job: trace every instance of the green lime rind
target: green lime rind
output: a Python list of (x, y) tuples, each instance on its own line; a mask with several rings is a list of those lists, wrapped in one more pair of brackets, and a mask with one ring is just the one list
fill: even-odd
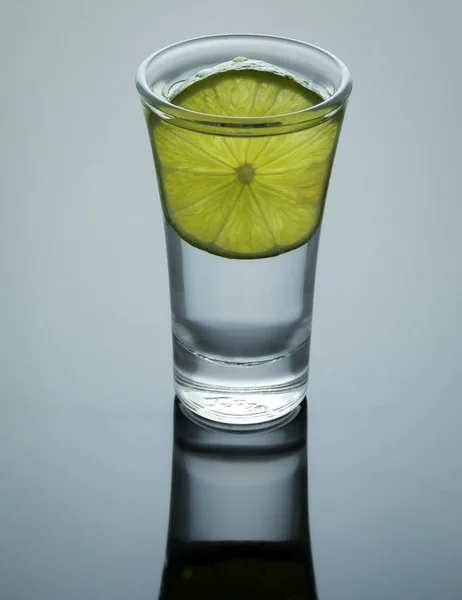
[[(267, 62), (260, 60), (251, 59), (244, 57), (236, 57), (233, 59), (201, 70), (191, 77), (183, 81), (179, 82), (166, 91), (166, 98), (171, 102), (177, 103), (176, 98), (186, 89), (213, 76), (223, 73), (231, 72), (235, 73), (245, 71), (258, 71), (263, 73), (276, 75), (290, 81), (292, 81), (304, 88), (319, 95), (319, 87), (281, 67), (273, 65)], [(324, 100), (321, 97), (318, 102)]]

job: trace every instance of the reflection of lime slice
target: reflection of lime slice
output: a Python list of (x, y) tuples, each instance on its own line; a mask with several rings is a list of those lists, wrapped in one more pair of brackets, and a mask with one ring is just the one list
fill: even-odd
[[(334, 118), (314, 127), (286, 134), (256, 137), (239, 137), (211, 135), (185, 129), (160, 120), (155, 122), (152, 133), (157, 156), (165, 212), (168, 220), (187, 241), (214, 254), (235, 257), (259, 257), (279, 254), (304, 243), (314, 231), (320, 219), (339, 122)], [(249, 117), (281, 115), (306, 109), (322, 101), (321, 97), (281, 70), (261, 62), (239, 59), (200, 74), (178, 88), (172, 102), (186, 109), (214, 115)]]

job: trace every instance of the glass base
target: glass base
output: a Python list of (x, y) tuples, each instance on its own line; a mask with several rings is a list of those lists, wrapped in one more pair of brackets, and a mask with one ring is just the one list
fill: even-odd
[(306, 394), (308, 374), (309, 341), (291, 353), (273, 360), (259, 363), (230, 363), (220, 362), (197, 354), (181, 345), (178, 340), (174, 340), (175, 364), (175, 390), (180, 400), (190, 411), (208, 420), (231, 425), (242, 425), (263, 423), (281, 418), (294, 410), (302, 401)]

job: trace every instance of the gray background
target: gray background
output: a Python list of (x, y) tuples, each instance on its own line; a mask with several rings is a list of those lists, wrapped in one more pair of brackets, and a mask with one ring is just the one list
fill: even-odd
[(105, 0), (3, 0), (1, 4), (0, 356), (0, 600), (149, 600), (156, 596), (167, 525), (171, 442), (172, 400), (168, 289), (161, 216), (148, 139), (133, 82), (139, 62), (155, 49), (184, 38), (219, 32), (269, 32), (310, 41), (337, 53), (350, 67), (356, 80), (332, 178), (319, 256), (309, 397), (310, 500), (314, 558), (321, 600), (460, 600), (462, 593), (461, 305), (462, 207), (460, 195), (461, 3), (457, 0), (427, 2), (420, 0), (236, 0), (156, 2)]

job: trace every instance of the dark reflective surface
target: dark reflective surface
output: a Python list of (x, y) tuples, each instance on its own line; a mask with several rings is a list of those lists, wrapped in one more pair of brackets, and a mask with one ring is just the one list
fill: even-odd
[(171, 507), (166, 563), (161, 594), (162, 599), (187, 599), (250, 598), (309, 600), (317, 598), (310, 549), (307, 499), (306, 402), (289, 417), (265, 429), (220, 431), (211, 424), (191, 419), (192, 415), (175, 404)]
[[(152, 408), (141, 408), (139, 399), (127, 407), (42, 406), (3, 410), (0, 421), (0, 600), (157, 600), (163, 571), (169, 523), (174, 414), (172, 396), (164, 394), (150, 400)], [(462, 479), (460, 422), (449, 411), (424, 409), (418, 397), (402, 403), (392, 397), (385, 406), (358, 394), (357, 405), (350, 405), (340, 395), (322, 403), (315, 386), (307, 407), (310, 536), (319, 600), (460, 600), (462, 596)], [(188, 502), (177, 506), (172, 538), (184, 543), (187, 522), (195, 525), (190, 538), (209, 543), (220, 532), (219, 543), (232, 539), (239, 541), (239, 555), (246, 544), (244, 523), (251, 539), (279, 545), (282, 531), (293, 535), (304, 517), (294, 509), (293, 498), (305, 494), (301, 474), (300, 433), (291, 423), (281, 430), (291, 433), (282, 440), (277, 432), (252, 436), (234, 436), (231, 446), (221, 433), (204, 432), (193, 425), (177, 430), (177, 484)], [(246, 458), (252, 452), (254, 469), (235, 452), (238, 439)], [(280, 514), (277, 507), (291, 505), (291, 512)], [(182, 556), (177, 565), (187, 562), (190, 569), (190, 556)], [(275, 445), (277, 450), (271, 458), (268, 447)], [(268, 489), (279, 502), (270, 503)], [(219, 456), (215, 462), (210, 457), (210, 449)], [(255, 499), (247, 491), (254, 485)]]

